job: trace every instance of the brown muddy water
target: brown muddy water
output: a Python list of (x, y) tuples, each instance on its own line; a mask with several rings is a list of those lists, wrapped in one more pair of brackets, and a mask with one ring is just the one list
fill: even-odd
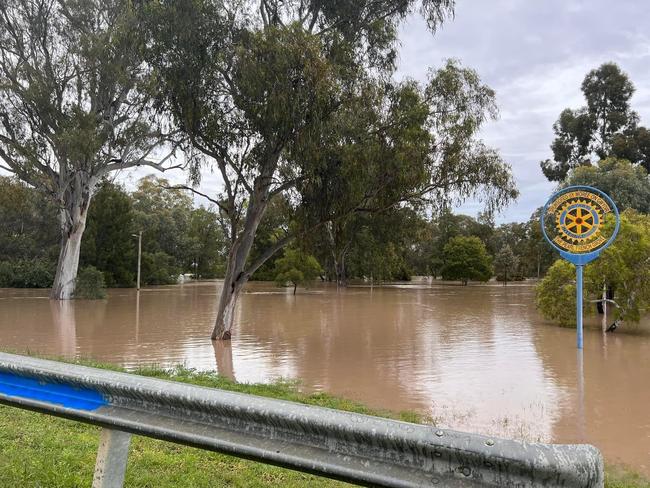
[(317, 286), (293, 296), (290, 291), (259, 283), (249, 285), (239, 304), (236, 327), (230, 344), (213, 344), (209, 338), (221, 283), (209, 282), (141, 290), (110, 290), (108, 300), (59, 302), (47, 300), (47, 291), (0, 289), (0, 348), (41, 354), (92, 358), (131, 367), (153, 363), (166, 367), (181, 363), (189, 367), (218, 372), (242, 382), (267, 382), (280, 378), (299, 379), (305, 390), (319, 390), (354, 399), (373, 407), (394, 410), (413, 409), (428, 414), (442, 427), (535, 441), (594, 443), (611, 463), (622, 463), (650, 475), (650, 327), (643, 325), (632, 333), (626, 325), (613, 334), (603, 335), (597, 326), (586, 331), (582, 368), (575, 346), (575, 331), (549, 325), (535, 312), (533, 284), (503, 285), (495, 284), (465, 287), (434, 284), (406, 284), (378, 288)]

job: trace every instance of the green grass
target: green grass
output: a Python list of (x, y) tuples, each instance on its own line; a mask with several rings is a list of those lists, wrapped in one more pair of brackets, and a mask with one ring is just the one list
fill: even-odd
[[(92, 477), (99, 436), (99, 428), (80, 423), (0, 405), (0, 487), (19, 487), (68, 488), (89, 486)], [(338, 482), (246, 460), (142, 437), (134, 436), (131, 444), (125, 486), (158, 488), (175, 487), (343, 487), (348, 485)], [(299, 391), (295, 382), (280, 382), (269, 384), (238, 384), (214, 374), (179, 367), (169, 371), (153, 368), (143, 368), (134, 372), (142, 375), (269, 397), (413, 422), (430, 422), (430, 419), (413, 412), (392, 412), (372, 410), (361, 404), (322, 393), (307, 394)], [(606, 488), (650, 488), (650, 482), (630, 472), (618, 468), (608, 470)], [(77, 363), (121, 371), (119, 367), (87, 361)]]
[(638, 474), (627, 468), (619, 466), (606, 466), (605, 483), (606, 488), (650, 488), (650, 480)]

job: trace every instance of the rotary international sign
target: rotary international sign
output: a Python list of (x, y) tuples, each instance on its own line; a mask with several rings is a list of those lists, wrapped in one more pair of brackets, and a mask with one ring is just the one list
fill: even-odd
[(583, 344), (582, 329), (583, 268), (585, 264), (597, 258), (603, 250), (613, 242), (619, 230), (620, 220), (617, 207), (608, 195), (598, 189), (586, 186), (572, 186), (559, 191), (550, 198), (543, 209), (541, 217), (541, 225), (544, 236), (552, 246), (558, 250), (563, 258), (576, 265), (576, 278), (577, 308), (576, 312), (577, 328), (577, 345), (580, 350)]
[(542, 217), (542, 229), (547, 240), (560, 252), (562, 256), (575, 264), (585, 264), (598, 256), (602, 250), (612, 242), (618, 230), (618, 212), (614, 203), (606, 194), (594, 188), (581, 186), (575, 186), (566, 188), (555, 194), (548, 201), (544, 209)]
[(547, 214), (554, 214), (555, 218), (557, 233), (553, 239), (553, 243), (566, 251), (573, 253), (581, 253), (590, 252), (600, 248), (607, 243), (607, 239), (602, 235), (601, 228), (604, 222), (604, 217), (612, 212), (612, 208), (605, 199), (592, 191), (580, 190), (574, 190), (562, 194), (553, 200), (547, 208)]

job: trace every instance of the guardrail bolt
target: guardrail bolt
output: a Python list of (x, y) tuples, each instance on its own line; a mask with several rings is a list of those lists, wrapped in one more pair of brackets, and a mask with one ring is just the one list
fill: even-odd
[(493, 446), (494, 444), (494, 440), (490, 439), (489, 439), (484, 443), (488, 446)]
[(436, 436), (441, 437), (442, 437), (444, 433), (443, 432), (442, 430), (439, 430), (435, 432)]

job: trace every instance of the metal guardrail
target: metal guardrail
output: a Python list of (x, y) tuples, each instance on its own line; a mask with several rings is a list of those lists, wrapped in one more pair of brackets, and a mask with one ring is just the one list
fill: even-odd
[(603, 462), (600, 452), (594, 446), (539, 444), (492, 438), (324, 408), (76, 365), (4, 353), (0, 353), (0, 403), (103, 426), (95, 471), (93, 488), (122, 487), (131, 433), (228, 454), (367, 486), (400, 487), (480, 487), (603, 487)]

